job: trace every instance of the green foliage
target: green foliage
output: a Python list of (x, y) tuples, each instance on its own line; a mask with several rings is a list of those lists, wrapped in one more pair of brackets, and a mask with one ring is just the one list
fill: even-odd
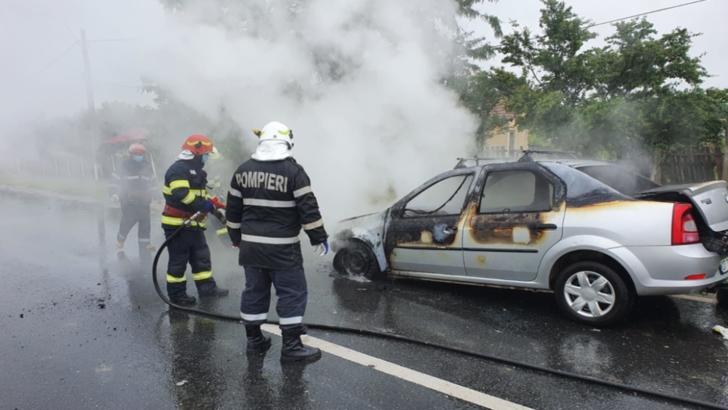
[(534, 36), (526, 27), (504, 37), (500, 47), (504, 62), (522, 71), (516, 82), (521, 84), (499, 95), (506, 100), (509, 111), (520, 113), (518, 123), (549, 144), (607, 158), (622, 158), (638, 150), (645, 150), (657, 157), (667, 151), (703, 143), (722, 144), (725, 138), (728, 101), (726, 90), (705, 90), (699, 87), (707, 73), (700, 63), (700, 58), (689, 55), (694, 35), (679, 27), (659, 36), (651, 23), (643, 19), (616, 23), (614, 34), (606, 38), (606, 46), (586, 48), (586, 42), (596, 36), (588, 28), (588, 22), (580, 18), (563, 2), (556, 0), (543, 0), (540, 22), (541, 34)]

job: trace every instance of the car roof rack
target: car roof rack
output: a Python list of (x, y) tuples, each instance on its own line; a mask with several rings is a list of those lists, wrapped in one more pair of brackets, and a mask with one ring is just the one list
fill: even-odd
[(534, 161), (533, 154), (542, 155), (559, 158), (560, 159), (578, 159), (579, 155), (572, 151), (555, 150), (537, 149), (527, 149), (522, 151), (522, 156), (518, 160), (518, 162)]
[(486, 165), (486, 164), (494, 162), (510, 162), (515, 161), (519, 162), (534, 161), (534, 154), (539, 155), (547, 156), (553, 159), (579, 159), (580, 157), (576, 152), (560, 150), (538, 149), (526, 149), (521, 151), (521, 156), (516, 158), (512, 157), (495, 156), (487, 157), (480, 156), (464, 157), (458, 157), (454, 169), (464, 168), (472, 166)]
[[(472, 166), (484, 165), (485, 163), (499, 161), (509, 160), (509, 158), (497, 157), (484, 157), (475, 156), (471, 157), (458, 157), (457, 160), (458, 161), (453, 169), (466, 168)], [(471, 165), (466, 164), (469, 161), (474, 161), (475, 163)]]

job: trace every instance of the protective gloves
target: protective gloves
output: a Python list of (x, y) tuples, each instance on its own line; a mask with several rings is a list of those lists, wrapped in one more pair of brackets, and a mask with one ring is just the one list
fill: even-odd
[(226, 206), (219, 198), (215, 196), (216, 197), (212, 197), (210, 200), (216, 209), (220, 209), (220, 208), (224, 209)]
[(320, 255), (321, 256), (327, 255), (330, 249), (327, 239), (325, 241), (319, 244), (314, 247), (314, 251)]

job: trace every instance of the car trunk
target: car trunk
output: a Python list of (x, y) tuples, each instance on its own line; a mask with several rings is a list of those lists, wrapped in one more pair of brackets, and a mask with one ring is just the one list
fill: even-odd
[(635, 195), (635, 198), (662, 201), (691, 203), (695, 211), (694, 213), (700, 234), (701, 241), (707, 249), (724, 255), (728, 254), (728, 182), (720, 180), (695, 184), (670, 185), (654, 188)]

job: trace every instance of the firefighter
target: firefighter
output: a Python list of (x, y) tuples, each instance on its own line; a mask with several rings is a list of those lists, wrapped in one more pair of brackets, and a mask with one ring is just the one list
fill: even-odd
[(121, 218), (117, 238), (117, 252), (122, 258), (125, 241), (131, 229), (138, 224), (138, 240), (140, 256), (143, 257), (148, 251), (155, 251), (150, 242), (150, 214), (151, 192), (154, 188), (153, 182), (154, 178), (154, 173), (150, 164), (145, 157), (146, 148), (141, 144), (135, 143), (129, 146), (128, 150), (129, 158), (122, 162), (120, 169), (120, 175), (116, 176), (119, 180), (118, 189), (118, 194), (121, 210)]
[(328, 253), (329, 248), (322, 218), (306, 172), (292, 157), (293, 133), (288, 127), (278, 122), (271, 122), (261, 130), (253, 130), (259, 138), (258, 147), (252, 158), (240, 165), (233, 176), (228, 194), (226, 214), (228, 231), (234, 246), (239, 247), (239, 262), (244, 268), (246, 282), (241, 299), (241, 313), (247, 336), (247, 351), (265, 353), (271, 345), (270, 338), (263, 336), (260, 325), (266, 321), (270, 301), (271, 283), (275, 288), (278, 299), (276, 309), (283, 338), (281, 361), (317, 360), (321, 355), (320, 350), (303, 345), (300, 336), (306, 332), (302, 321), (307, 302), (307, 287), (303, 267), (299, 236), (302, 227), (321, 256)]
[(165, 175), (165, 184), (163, 192), (166, 203), (161, 218), (163, 229), (167, 238), (181, 226), (188, 219), (199, 212), (198, 217), (185, 227), (168, 245), (169, 255), (168, 269), (166, 274), (168, 296), (173, 303), (186, 306), (196, 304), (196, 299), (186, 294), (186, 283), (185, 272), (188, 262), (191, 267), (192, 275), (200, 297), (227, 296), (228, 290), (217, 286), (212, 273), (210, 252), (204, 234), (206, 214), (225, 206), (218, 198), (209, 196), (206, 189), (207, 185), (206, 173), (203, 168), (211, 153), (215, 152), (212, 141), (205, 135), (191, 135), (185, 141), (177, 161), (170, 166)]

